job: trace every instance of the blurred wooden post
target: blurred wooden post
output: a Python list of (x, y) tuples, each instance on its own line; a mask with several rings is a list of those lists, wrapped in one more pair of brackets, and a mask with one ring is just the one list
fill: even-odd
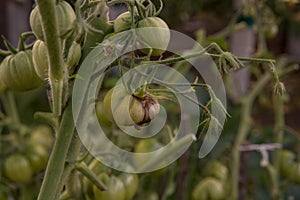
[[(230, 39), (230, 50), (234, 55), (244, 57), (251, 57), (254, 51), (255, 47), (255, 35), (252, 27), (248, 27), (244, 29), (233, 33)], [(242, 97), (247, 93), (249, 85), (250, 74), (250, 70), (246, 66), (246, 68), (240, 70), (236, 72), (230, 74), (231, 81), (230, 82), (230, 91), (231, 89), (230, 97), (234, 102), (238, 102), (240, 99)], [(235, 7), (238, 8), (241, 6), (242, 0), (235, 0)]]
[(5, 32), (6, 36), (11, 43), (16, 47), (18, 43), (19, 37), (19, 35), (23, 32), (30, 30), (29, 25), (29, 16), (32, 5), (32, 1), (30, 0), (8, 0), (10, 1), (6, 1), (5, 7), (6, 11), (6, 16), (5, 14), (4, 18), (6, 22)]
[(293, 57), (298, 58), (300, 57), (300, 36), (298, 35), (297, 35), (290, 30), (288, 35), (287, 44), (287, 53)]

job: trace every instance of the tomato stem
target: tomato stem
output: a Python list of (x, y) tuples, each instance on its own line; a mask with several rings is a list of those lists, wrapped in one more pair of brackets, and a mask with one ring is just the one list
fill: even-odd
[(163, 8), (163, 4), (162, 0), (159, 0), (160, 5), (159, 9), (155, 12), (153, 16), (158, 16), (161, 12)]
[(7, 56), (11, 54), (11, 52), (9, 51), (4, 50), (0, 49), (0, 55), (3, 56)]
[(44, 31), (45, 41), (47, 45), (49, 62), (50, 64), (49, 70), (49, 74), (52, 92), (53, 102), (53, 111), (54, 115), (59, 116), (61, 115), (63, 103), (63, 93), (65, 94), (68, 92), (63, 90), (68, 88), (64, 86), (67, 82), (63, 80), (66, 79), (65, 73), (67, 73), (67, 67), (64, 62), (63, 59), (62, 51), (59, 34), (57, 13), (55, 7), (55, 0), (50, 0), (46, 1), (42, 0), (36, 0), (37, 4), (39, 8), (42, 25)]
[[(216, 58), (219, 58), (223, 56), (221, 54), (217, 54), (209, 53), (207, 51), (213, 48), (218, 47), (217, 49), (221, 50), (220, 49), (216, 43), (212, 43), (206, 47), (202, 50), (198, 52), (194, 53), (185, 56), (166, 58), (168, 59), (160, 60), (148, 61), (144, 61), (141, 63), (148, 64), (170, 64), (181, 61), (187, 60), (191, 58), (202, 56), (202, 55), (209, 56)], [(242, 61), (252, 62), (256, 62), (263, 63), (261, 62), (271, 63), (275, 63), (275, 60), (269, 59), (255, 58), (239, 57), (235, 57), (239, 60)], [(222, 49), (221, 51), (223, 52)]]
[(25, 42), (27, 39), (29, 37), (35, 34), (32, 33), (34, 32), (25, 32), (21, 34), (19, 38), (18, 49), (18, 51), (22, 51), (26, 50), (26, 46)]
[(10, 54), (17, 54), (18, 52), (6, 38), (2, 35), (1, 36), (1, 37), (5, 46), (8, 50), (10, 52), (12, 53)]
[[(278, 94), (274, 94), (274, 98), (273, 96), (275, 107), (275, 124), (274, 128), (275, 140), (276, 143), (282, 144), (283, 140), (284, 124), (284, 104), (283, 97)], [(280, 169), (279, 165), (280, 161), (280, 157), (281, 149), (278, 149), (274, 151), (273, 164), (275, 170), (274, 177), (273, 181), (274, 179), (273, 187), (271, 188), (271, 192), (273, 199), (282, 199), (280, 190), (279, 186), (280, 180)]]
[(53, 114), (54, 113), (42, 112), (35, 112), (34, 115), (34, 119), (42, 120), (43, 121), (49, 124), (50, 125), (55, 129), (53, 130), (57, 130), (59, 127), (59, 123), (57, 119)]
[(83, 162), (76, 164), (76, 170), (78, 170), (80, 172), (87, 178), (100, 190), (107, 190), (107, 188), (104, 184), (97, 176), (94, 172), (90, 170), (84, 162)]
[(75, 132), (72, 137), (72, 138), (65, 161), (65, 165), (61, 180), (60, 181), (58, 185), (59, 185), (58, 191), (59, 191), (56, 197), (58, 197), (60, 190), (61, 192), (65, 184), (74, 171), (75, 167), (78, 162), (77, 160), (79, 155), (82, 148), (82, 144), (77, 132), (75, 130)]
[(38, 200), (55, 200), (60, 193), (59, 183), (64, 172), (65, 162), (70, 145), (73, 135), (75, 127), (72, 112), (72, 107), (70, 102), (66, 108), (63, 114), (61, 122), (53, 148), (49, 159), (44, 178), (38, 197)]
[[(266, 74), (262, 76), (260, 80), (259, 80), (251, 91), (251, 92), (244, 97), (241, 102), (242, 106), (242, 114), (240, 123), (237, 134), (232, 150), (231, 180), (231, 187), (232, 185), (231, 194), (231, 198), (229, 199), (238, 199), (239, 181), (240, 156), (240, 147), (246, 138), (250, 129), (252, 123), (251, 120), (251, 112), (253, 105), (254, 100), (263, 89), (269, 82), (272, 78), (272, 74), (270, 73), (266, 73)], [(280, 68), (278, 72), (279, 77), (298, 69), (293, 66), (284, 69)]]
[(18, 125), (20, 122), (20, 118), (18, 112), (16, 103), (13, 92), (8, 90), (7, 89), (4, 93), (3, 98), (4, 96), (4, 101), (6, 110), (8, 113), (8, 115), (12, 118), (13, 122), (17, 123)]
[(140, 20), (145, 18), (145, 17), (142, 10), (141, 6), (143, 6), (138, 2), (136, 1), (138, 0), (134, 0), (134, 3), (137, 9), (139, 18)]

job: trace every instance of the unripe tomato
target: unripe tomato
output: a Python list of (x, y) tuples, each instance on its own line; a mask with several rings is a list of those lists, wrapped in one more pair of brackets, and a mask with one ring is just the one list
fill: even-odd
[(131, 27), (131, 14), (128, 10), (127, 12), (125, 12), (119, 15), (114, 21), (114, 32), (117, 33), (127, 30), (129, 30)]
[(199, 182), (193, 190), (192, 195), (192, 199), (195, 200), (209, 200), (207, 199), (214, 200), (219, 200), (224, 198), (224, 188), (221, 182), (216, 179), (211, 177), (207, 177)]
[[(115, 121), (119, 122), (122, 125), (127, 125), (129, 126), (134, 124), (138, 124), (143, 121), (145, 113), (145, 111), (141, 102), (135, 97), (131, 95), (128, 95), (124, 97), (124, 98), (121, 102), (116, 108), (114, 113), (116, 113), (118, 114), (113, 117), (115, 117)], [(128, 105), (129, 102), (129, 106)], [(129, 111), (128, 110), (129, 107)]]
[(288, 178), (292, 176), (293, 176), (292, 169), (291, 171), (291, 166), (294, 164), (295, 154), (292, 152), (288, 150), (282, 150), (280, 154), (280, 172), (283, 176)]
[(42, 146), (39, 144), (29, 144), (25, 149), (25, 154), (30, 163), (31, 166), (34, 172), (37, 173), (41, 171), (46, 168), (48, 158), (48, 154), (46, 149)]
[(98, 121), (103, 123), (108, 126), (112, 125), (112, 122), (109, 120), (108, 119), (104, 110), (103, 102), (97, 102), (96, 107), (96, 113)]
[(300, 184), (300, 163), (294, 163), (291, 167), (291, 179), (294, 183), (299, 184)]
[(114, 120), (111, 107), (112, 106), (111, 103), (111, 98), (113, 90), (114, 89), (110, 89), (106, 94), (103, 101), (104, 111), (106, 114), (107, 119), (111, 121), (112, 123)]
[(54, 136), (52, 131), (49, 126), (43, 125), (42, 125), (35, 127), (35, 128), (31, 134), (29, 139), (29, 143), (34, 144), (38, 144), (44, 146), (47, 151), (51, 149), (54, 141)]
[(95, 199), (96, 200), (125, 200), (125, 196), (126, 194), (124, 185), (120, 179), (114, 176), (113, 175), (109, 177), (106, 173), (103, 173), (99, 175), (99, 179), (107, 186), (107, 190), (105, 191), (101, 191), (95, 186), (93, 186), (93, 191)]
[(5, 58), (2, 62), (0, 66), (0, 79), (2, 79), (6, 86), (10, 89), (20, 91), (24, 91), (34, 89), (42, 85), (42, 81), (38, 76), (35, 71), (32, 58), (32, 52), (31, 50), (27, 50), (25, 51), (21, 51), (14, 55), (10, 55)]
[(227, 179), (228, 175), (228, 170), (226, 166), (220, 162), (215, 160), (213, 161), (212, 161), (207, 165), (206, 174), (207, 176), (211, 176), (219, 180), (224, 183)]
[(30, 163), (25, 156), (24, 156), (20, 154), (12, 154), (14, 155), (10, 155), (6, 160), (4, 164), (4, 168), (5, 176), (11, 180), (17, 183), (28, 183), (32, 180), (33, 172), (32, 167), (31, 169)]
[[(67, 38), (72, 32), (73, 30), (76, 17), (75, 13), (72, 7), (65, 1), (59, 1), (59, 2), (56, 6), (56, 11), (58, 22), (58, 24), (59, 36), (63, 39)], [(32, 11), (30, 15), (30, 25), (33, 32), (37, 38), (44, 41), (43, 29), (38, 6), (36, 6)]]
[(34, 67), (37, 74), (40, 78), (44, 80), (45, 79), (48, 77), (49, 66), (48, 53), (47, 47), (45, 43), (41, 40), (38, 40), (34, 43), (32, 51)]
[(138, 189), (139, 180), (137, 174), (126, 173), (122, 173), (119, 177), (122, 181), (124, 185), (126, 193), (125, 198), (125, 200), (131, 200), (133, 198), (136, 193)]
[[(137, 153), (146, 153), (155, 151), (164, 146), (160, 143), (154, 138), (148, 138), (146, 139), (142, 139), (138, 142), (134, 148), (134, 152)], [(166, 168), (162, 168), (160, 169), (159, 169), (149, 173), (149, 175), (153, 176), (155, 177), (160, 176), (166, 172)], [(137, 166), (143, 166), (147, 161), (147, 160), (139, 158), (135, 161), (135, 162)]]
[[(137, 27), (140, 28), (153, 27), (157, 28), (161, 28), (161, 30), (156, 30), (158, 29), (152, 30), (142, 31), (141, 34), (143, 39), (149, 46), (149, 48), (154, 47), (160, 47), (160, 49), (156, 49), (156, 48), (152, 49), (152, 56), (159, 56), (163, 54), (167, 48), (170, 40), (170, 31), (168, 25), (161, 19), (157, 17), (148, 17), (138, 22)], [(150, 49), (146, 48), (148, 49), (140, 49), (143, 53), (148, 54)]]
[(79, 63), (81, 56), (81, 47), (79, 43), (78, 45), (78, 43), (74, 41), (71, 46), (68, 53), (67, 59), (66, 61), (68, 65), (69, 71), (71, 74), (74, 70), (74, 67)]

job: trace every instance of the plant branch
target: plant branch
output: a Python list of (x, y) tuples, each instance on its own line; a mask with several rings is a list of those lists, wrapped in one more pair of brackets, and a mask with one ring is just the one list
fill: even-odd
[[(275, 109), (275, 125), (274, 130), (275, 138), (275, 142), (278, 143), (282, 144), (283, 140), (284, 120), (284, 106), (283, 97), (275, 93), (274, 97), (274, 101), (275, 105), (273, 106), (277, 109)], [(280, 171), (279, 167), (280, 159), (280, 155), (281, 149), (279, 149), (274, 152), (273, 162), (274, 170), (274, 177), (272, 180), (274, 181), (272, 191), (271, 189), (272, 198), (273, 200), (277, 200), (281, 199), (281, 194), (279, 186), (280, 180)]]
[(20, 118), (18, 113), (17, 106), (15, 100), (14, 95), (12, 91), (6, 90), (4, 93), (3, 98), (5, 106), (5, 108), (8, 114), (12, 119), (14, 123), (20, 124)]
[[(242, 101), (242, 115), (239, 128), (238, 129), (237, 136), (232, 149), (232, 153), (231, 180), (232, 189), (231, 192), (231, 199), (238, 199), (238, 192), (239, 186), (238, 188), (239, 178), (240, 156), (240, 147), (246, 138), (250, 128), (251, 124), (251, 111), (253, 104), (254, 101), (258, 94), (262, 91), (265, 86), (272, 78), (272, 74), (270, 73), (266, 73), (257, 83), (254, 87), (252, 91), (247, 95), (245, 97)], [(293, 66), (286, 68), (282, 68), (278, 70), (278, 76), (282, 76), (297, 69), (297, 67)]]
[[(168, 58), (163, 60), (145, 61), (142, 62), (142, 64), (170, 64), (181, 61), (196, 57), (203, 56), (209, 56), (215, 58), (219, 58), (223, 56), (221, 54), (217, 54), (209, 53), (207, 51), (214, 48), (217, 48), (218, 51), (222, 51), (218, 46), (216, 43), (212, 43), (206, 47), (202, 50), (198, 52), (183, 56), (175, 57)], [(257, 62), (261, 63), (262, 62), (271, 63), (275, 63), (275, 60), (269, 59), (255, 58), (239, 57), (235, 57), (239, 60), (242, 61), (253, 62)]]
[(64, 171), (63, 172), (61, 180), (60, 180), (58, 192), (56, 197), (58, 198), (59, 195), (62, 190), (64, 185), (67, 181), (71, 175), (72, 172), (76, 172), (72, 169), (74, 169), (77, 163), (77, 160), (80, 153), (81, 147), (82, 149), (82, 144), (77, 132), (76, 131), (73, 135), (69, 150), (68, 151), (66, 158)]
[(38, 200), (54, 200), (60, 191), (59, 190), (59, 183), (63, 174), (66, 159), (68, 151), (73, 135), (75, 127), (74, 124), (72, 112), (72, 107), (70, 102), (67, 106), (62, 117), (61, 123), (53, 149), (50, 156), (46, 170), (44, 179), (39, 193)]

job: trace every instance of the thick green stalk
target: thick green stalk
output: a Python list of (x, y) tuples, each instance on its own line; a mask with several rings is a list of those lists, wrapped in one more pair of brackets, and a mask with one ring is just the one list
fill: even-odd
[(67, 68), (63, 60), (62, 50), (60, 41), (58, 25), (58, 19), (55, 7), (56, 1), (54, 0), (36, 0), (40, 13), (45, 41), (47, 45), (50, 66), (49, 70), (50, 84), (52, 90), (53, 104), (53, 113), (58, 116), (60, 116), (62, 111), (63, 91), (65, 82), (64, 80), (66, 76), (65, 75)]
[(65, 163), (70, 144), (72, 139), (75, 127), (74, 124), (72, 112), (72, 107), (70, 102), (67, 106), (63, 114), (61, 122), (55, 143), (49, 159), (43, 182), (41, 188), (38, 198), (38, 200), (55, 200), (56, 196), (59, 192), (59, 184), (64, 171)]
[(75, 167), (76, 166), (78, 157), (80, 153), (81, 147), (82, 149), (82, 144), (77, 132), (76, 131), (73, 135), (69, 150), (68, 151), (65, 163), (65, 165), (61, 180), (60, 179), (58, 191), (56, 197), (58, 198), (63, 188), (63, 187), (69, 178), (71, 173)]

